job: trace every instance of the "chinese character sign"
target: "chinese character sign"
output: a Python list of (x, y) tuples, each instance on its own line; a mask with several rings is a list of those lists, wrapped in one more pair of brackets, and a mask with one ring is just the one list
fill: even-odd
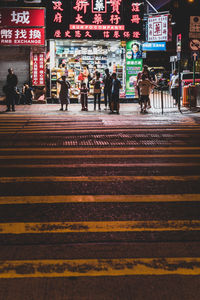
[(148, 40), (149, 42), (156, 41), (168, 41), (168, 19), (169, 16), (167, 15), (158, 15), (160, 16), (149, 17), (148, 20)]
[(0, 8), (0, 26), (19, 27), (30, 27), (34, 26), (41, 27), (45, 26), (44, 21), (44, 9), (39, 9), (19, 8)]
[(141, 0), (95, 0), (73, 0), (69, 1), (61, 0), (56, 1), (49, 1), (47, 8), (47, 38), (62, 38), (70, 39), (74, 38), (85, 39), (119, 39), (123, 40), (134, 39), (142, 39), (144, 4)]
[(23, 45), (27, 46), (32, 45), (44, 45), (45, 43), (45, 39), (44, 28), (0, 28), (0, 45)]
[(44, 73), (45, 75), (44, 57), (44, 53), (34, 53), (32, 57), (33, 63), (33, 70), (32, 85), (35, 86), (41, 86), (45, 85), (45, 78)]

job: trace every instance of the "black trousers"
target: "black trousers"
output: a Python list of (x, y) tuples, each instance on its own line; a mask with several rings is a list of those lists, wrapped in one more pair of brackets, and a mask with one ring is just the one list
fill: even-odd
[(104, 98), (106, 108), (108, 104), (110, 108), (111, 98), (111, 90), (109, 89), (104, 88)]
[(98, 107), (100, 110), (101, 100), (101, 95), (99, 92), (98, 94), (94, 94), (94, 109), (96, 109), (96, 101), (98, 98)]
[(7, 108), (10, 109), (11, 105), (13, 110), (15, 107), (16, 93), (14, 90), (13, 91), (9, 91), (6, 95), (6, 100)]
[(178, 89), (180, 88), (176, 87), (178, 88), (172, 88), (172, 95), (177, 105), (178, 103)]

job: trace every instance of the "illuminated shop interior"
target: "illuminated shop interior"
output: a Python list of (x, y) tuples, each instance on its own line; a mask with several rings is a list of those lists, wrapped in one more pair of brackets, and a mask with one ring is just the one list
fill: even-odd
[[(51, 98), (58, 98), (59, 88), (56, 80), (63, 75), (66, 75), (68, 80), (71, 84), (70, 95), (71, 98), (77, 98), (79, 94), (79, 90), (81, 81), (77, 78), (82, 71), (84, 66), (87, 65), (91, 78), (93, 78), (95, 69), (94, 68), (95, 64), (97, 66), (97, 70), (100, 72), (102, 80), (105, 73), (105, 69), (108, 68), (111, 74), (114, 72), (117, 73), (117, 77), (121, 82), (123, 87), (121, 91), (122, 94), (125, 93), (125, 50), (121, 41), (90, 40), (55, 40), (51, 42), (51, 68), (50, 72), (51, 76)], [(92, 95), (93, 85), (89, 84), (90, 90), (89, 94)]]

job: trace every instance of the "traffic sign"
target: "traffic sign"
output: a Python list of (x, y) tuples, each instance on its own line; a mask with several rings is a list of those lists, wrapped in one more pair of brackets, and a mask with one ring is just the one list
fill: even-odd
[(194, 61), (197, 61), (198, 59), (198, 53), (197, 52), (193, 52), (192, 55)]
[(191, 40), (190, 41), (190, 48), (192, 51), (196, 51), (200, 50), (200, 39), (193, 39)]

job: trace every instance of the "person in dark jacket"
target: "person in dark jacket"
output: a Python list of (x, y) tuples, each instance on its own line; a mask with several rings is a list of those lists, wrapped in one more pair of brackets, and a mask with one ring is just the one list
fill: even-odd
[(96, 77), (97, 78), (93, 79), (92, 83), (94, 86), (94, 110), (96, 110), (96, 102), (98, 99), (98, 108), (100, 112), (101, 108), (101, 88), (100, 73), (98, 72), (96, 72)]
[(119, 113), (119, 90), (122, 88), (121, 83), (117, 78), (116, 73), (114, 73), (112, 74), (112, 78), (111, 95), (111, 113), (113, 113), (115, 109), (117, 112), (118, 115)]
[(18, 79), (16, 75), (14, 73), (12, 68), (9, 68), (8, 71), (6, 86), (6, 96), (7, 112), (10, 111), (11, 105), (12, 107), (12, 111), (15, 111), (15, 107), (16, 89), (18, 81)]
[(64, 74), (62, 77), (57, 80), (57, 81), (61, 86), (59, 96), (60, 101), (61, 105), (61, 106), (60, 110), (63, 111), (63, 109), (64, 103), (66, 106), (66, 110), (65, 108), (66, 112), (68, 109), (68, 105), (70, 101), (69, 100), (69, 95), (70, 83), (66, 80), (66, 76)]
[(105, 106), (105, 110), (107, 110), (107, 105), (108, 105), (110, 109), (111, 101), (111, 92), (112, 80), (111, 76), (109, 72), (109, 69), (105, 69), (105, 75), (103, 79), (104, 87), (104, 96)]
[(30, 87), (28, 83), (25, 83), (23, 87), (23, 92), (25, 99), (24, 99), (26, 104), (27, 104), (31, 105), (32, 103), (33, 95), (33, 91), (31, 87)]

